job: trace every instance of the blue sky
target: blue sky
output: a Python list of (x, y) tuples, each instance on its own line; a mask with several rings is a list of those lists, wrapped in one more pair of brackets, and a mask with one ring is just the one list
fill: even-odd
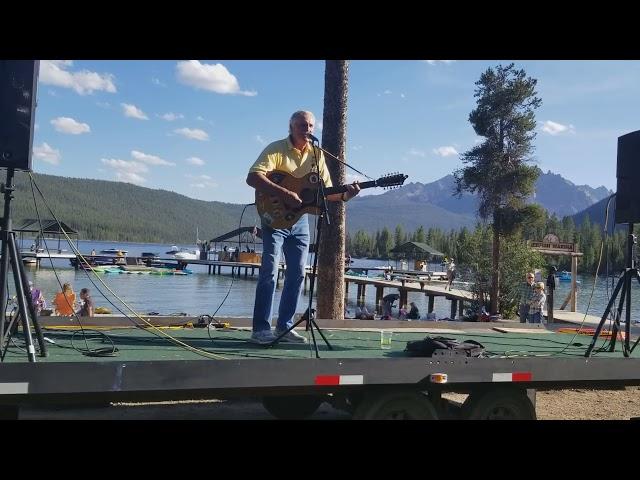
[[(244, 183), (248, 169), (267, 143), (286, 137), (290, 114), (299, 109), (313, 111), (317, 119), (316, 136), (321, 138), (324, 83), (324, 61), (281, 60), (101, 61), (41, 61), (34, 138), (33, 171), (55, 175), (131, 182), (145, 187), (171, 190), (193, 198), (236, 203), (253, 202), (253, 190)], [(479, 141), (467, 118), (475, 105), (474, 88), (483, 70), (511, 61), (360, 60), (350, 62), (346, 161), (373, 178), (392, 171), (407, 173), (410, 182), (431, 183), (462, 166), (458, 156)], [(575, 183), (616, 190), (616, 137), (640, 129), (640, 61), (566, 61), (515, 61), (516, 66), (538, 80), (538, 95), (544, 103), (536, 112), (537, 125), (534, 158), (540, 168), (558, 173)], [(383, 193), (373, 188), (365, 193)]]

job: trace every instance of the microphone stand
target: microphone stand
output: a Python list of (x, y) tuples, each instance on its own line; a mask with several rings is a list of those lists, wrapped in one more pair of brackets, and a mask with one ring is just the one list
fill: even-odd
[[(313, 328), (316, 329), (329, 349), (333, 351), (333, 348), (315, 321), (315, 314), (313, 313), (312, 306), (317, 270), (318, 252), (320, 243), (323, 219), (326, 213), (326, 221), (329, 226), (330, 220), (328, 214), (328, 207), (326, 195), (324, 193), (324, 183), (320, 173), (318, 156), (314, 149), (315, 164), (318, 176), (319, 187), (316, 194), (316, 203), (320, 209), (316, 226), (316, 233), (314, 258), (310, 283), (308, 308), (306, 318), (304, 315), (288, 329), (280, 334), (276, 339), (268, 345), (272, 346), (276, 344), (286, 335), (304, 321), (306, 321), (305, 331), (311, 331), (312, 340), (315, 351), (316, 358), (320, 358), (316, 339)], [(313, 142), (317, 142), (317, 138), (310, 136), (310, 138)], [(312, 144), (313, 148), (323, 149)]]

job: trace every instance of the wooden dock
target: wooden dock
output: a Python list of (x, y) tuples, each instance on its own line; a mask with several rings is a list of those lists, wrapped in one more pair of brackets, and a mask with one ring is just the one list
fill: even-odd
[[(357, 304), (362, 306), (365, 302), (365, 294), (367, 285), (375, 286), (376, 292), (375, 302), (377, 314), (382, 313), (382, 302), (385, 288), (396, 289), (400, 295), (399, 305), (408, 305), (408, 292), (415, 292), (424, 293), (428, 298), (428, 313), (433, 312), (435, 297), (443, 297), (451, 302), (450, 319), (456, 318), (456, 314), (463, 316), (465, 302), (471, 302), (474, 298), (473, 292), (457, 289), (445, 290), (446, 282), (437, 280), (413, 279), (406, 277), (402, 277), (397, 280), (387, 280), (351, 275), (345, 275), (345, 298), (348, 294), (349, 286), (353, 282), (357, 287)], [(313, 272), (308, 271), (305, 276), (304, 287), (304, 292), (307, 293), (307, 285)]]

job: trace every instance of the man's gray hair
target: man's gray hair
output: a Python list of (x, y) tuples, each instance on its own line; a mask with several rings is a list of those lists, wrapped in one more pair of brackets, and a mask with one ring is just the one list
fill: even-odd
[(304, 117), (306, 115), (310, 115), (313, 119), (315, 124), (315, 117), (313, 113), (309, 111), (297, 111), (292, 114), (292, 115), (290, 119), (289, 126), (289, 133), (293, 132), (292, 131), (292, 126), (295, 119)]

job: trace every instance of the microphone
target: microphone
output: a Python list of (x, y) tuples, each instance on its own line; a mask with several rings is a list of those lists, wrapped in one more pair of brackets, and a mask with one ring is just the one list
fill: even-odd
[(311, 140), (311, 141), (319, 144), (319, 139), (310, 133), (307, 133), (306, 135), (309, 140)]

